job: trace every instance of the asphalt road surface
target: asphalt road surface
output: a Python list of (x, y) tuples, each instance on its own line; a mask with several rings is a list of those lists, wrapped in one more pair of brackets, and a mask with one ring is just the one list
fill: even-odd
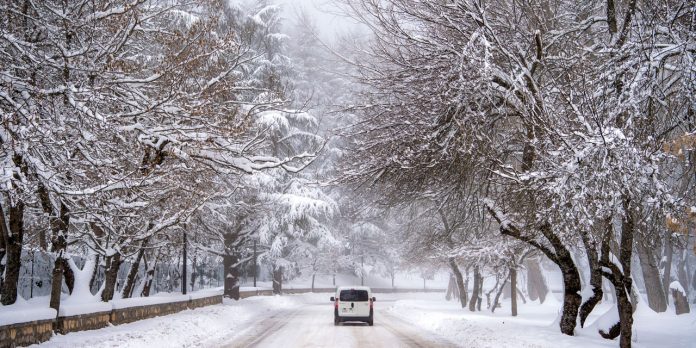
[(453, 347), (453, 345), (435, 336), (420, 330), (403, 319), (394, 316), (385, 311), (380, 311), (380, 307), (384, 308), (389, 306), (389, 300), (375, 301), (374, 318), (374, 326), (369, 326), (365, 323), (343, 323), (337, 327), (333, 325), (333, 303), (329, 302), (327, 296), (327, 301), (319, 303), (308, 303), (298, 309), (278, 312), (244, 331), (229, 344), (227, 348), (248, 347), (299, 348), (320, 347)]

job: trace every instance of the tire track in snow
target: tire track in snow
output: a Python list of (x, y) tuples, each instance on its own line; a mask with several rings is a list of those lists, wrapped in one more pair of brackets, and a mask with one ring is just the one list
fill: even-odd
[(375, 325), (370, 327), (365, 324), (353, 323), (346, 323), (339, 326), (333, 326), (331, 307), (323, 303), (307, 303), (300, 307), (275, 313), (267, 317), (257, 319), (256, 324), (237, 335), (233, 342), (225, 347), (229, 348), (246, 347), (299, 347), (303, 348), (326, 347), (399, 347), (455, 347), (451, 343), (425, 331), (385, 311), (377, 311), (375, 319)]
[(456, 347), (455, 345), (431, 334), (427, 334), (422, 330), (418, 329), (413, 325), (385, 311), (381, 316), (386, 317), (390, 319), (379, 323), (399, 338), (406, 347), (429, 348), (443, 348)]
[(235, 338), (233, 343), (223, 346), (226, 348), (243, 348), (256, 346), (265, 339), (270, 334), (278, 331), (291, 322), (291, 319), (296, 316), (298, 310), (294, 309), (295, 310), (285, 310), (274, 314), (269, 317), (261, 319), (260, 323), (245, 330), (237, 336)]

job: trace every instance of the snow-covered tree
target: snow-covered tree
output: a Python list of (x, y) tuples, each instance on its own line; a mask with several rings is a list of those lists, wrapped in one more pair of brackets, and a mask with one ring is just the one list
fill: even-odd
[[(501, 233), (536, 248), (561, 268), (564, 281), (564, 309), (560, 324), (561, 331), (572, 336), (579, 315), (581, 324), (601, 297), (601, 278), (609, 279), (619, 294), (621, 345), (630, 345), (632, 280), (630, 269), (633, 247), (637, 239), (648, 238), (648, 215), (663, 218), (670, 211), (683, 211), (680, 191), (672, 184), (675, 162), (657, 153), (662, 142), (687, 120), (693, 101), (693, 75), (688, 73), (694, 55), (688, 51), (689, 12), (681, 1), (668, 1), (638, 9), (636, 0), (619, 4), (611, 1), (591, 7), (568, 1), (533, 1), (520, 5), (510, 1), (411, 2), (398, 0), (378, 1), (345, 1), (372, 30), (376, 38), (362, 60), (353, 62), (362, 70), (361, 80), (366, 87), (362, 102), (354, 108), (364, 119), (356, 126), (352, 160), (346, 167), (346, 180), (381, 184), (400, 198), (436, 196), (441, 192), (477, 192), (478, 202), (498, 224)], [(593, 273), (594, 295), (582, 302), (580, 276), (571, 250), (584, 248)], [(474, 190), (462, 189), (466, 182), (474, 182)], [(671, 32), (661, 30), (673, 24)]]
[[(2, 141), (3, 177), (3, 255), (9, 256), (3, 284), (3, 304), (14, 303), (26, 207), (41, 209), (50, 228), (51, 249), (56, 257), (51, 306), (58, 309), (63, 277), (72, 292), (73, 279), (68, 262), (68, 245), (81, 242), (104, 259), (108, 273), (101, 299), (111, 299), (116, 274), (125, 259), (141, 259), (145, 249), (161, 247), (175, 240), (162, 235), (185, 222), (214, 193), (215, 185), (205, 186), (204, 178), (213, 175), (239, 176), (273, 168), (297, 172), (313, 159), (315, 147), (300, 153), (284, 152), (282, 159), (264, 151), (269, 133), (256, 122), (269, 108), (280, 105), (277, 97), (267, 98), (272, 89), (255, 85), (248, 72), (264, 63), (243, 37), (220, 17), (229, 6), (223, 1), (187, 2), (138, 1), (130, 3), (120, 1), (40, 2), (23, 1), (2, 6), (2, 75), (0, 102), (3, 114)], [(47, 249), (45, 229), (38, 240)]]

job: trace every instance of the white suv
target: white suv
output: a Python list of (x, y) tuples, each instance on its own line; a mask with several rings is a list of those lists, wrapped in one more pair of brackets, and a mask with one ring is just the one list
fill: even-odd
[(334, 315), (334, 325), (338, 325), (342, 322), (353, 321), (359, 321), (368, 323), (371, 327), (373, 324), (373, 303), (377, 298), (371, 296), (371, 288), (363, 286), (352, 286), (350, 287), (338, 287), (336, 290), (336, 296), (329, 299), (335, 304)]

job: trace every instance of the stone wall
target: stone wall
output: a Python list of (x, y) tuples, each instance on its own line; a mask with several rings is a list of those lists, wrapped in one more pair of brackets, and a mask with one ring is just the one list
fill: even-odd
[(240, 299), (246, 298), (254, 296), (272, 296), (273, 294), (272, 290), (253, 290), (249, 291), (240, 291)]
[(189, 301), (188, 308), (191, 309), (198, 308), (206, 306), (214, 305), (223, 303), (222, 302), (222, 296), (215, 296), (211, 297), (208, 297), (193, 299)]
[(91, 313), (73, 316), (63, 317), (58, 317), (54, 322), (53, 328), (55, 332), (62, 334), (72, 332), (99, 329), (108, 326), (110, 322), (110, 317), (111, 311), (103, 312)]
[(19, 346), (27, 346), (40, 343), (49, 340), (53, 334), (53, 328), (54, 320), (44, 320), (24, 323), (20, 323), (3, 326), (0, 326), (0, 348), (13, 348)]
[(117, 309), (112, 310), (110, 320), (113, 325), (128, 323), (144, 319), (176, 313), (188, 309), (188, 305), (189, 301), (182, 301), (178, 302), (175, 302), (149, 305), (125, 308)]
[(99, 329), (110, 325), (117, 325), (179, 312), (184, 310), (222, 303), (222, 294), (212, 296), (182, 301), (114, 309), (110, 311), (63, 317), (53, 319), (0, 326), (0, 348), (13, 348), (19, 346), (27, 346), (47, 341), (51, 338), (54, 332), (64, 334), (72, 332)]

